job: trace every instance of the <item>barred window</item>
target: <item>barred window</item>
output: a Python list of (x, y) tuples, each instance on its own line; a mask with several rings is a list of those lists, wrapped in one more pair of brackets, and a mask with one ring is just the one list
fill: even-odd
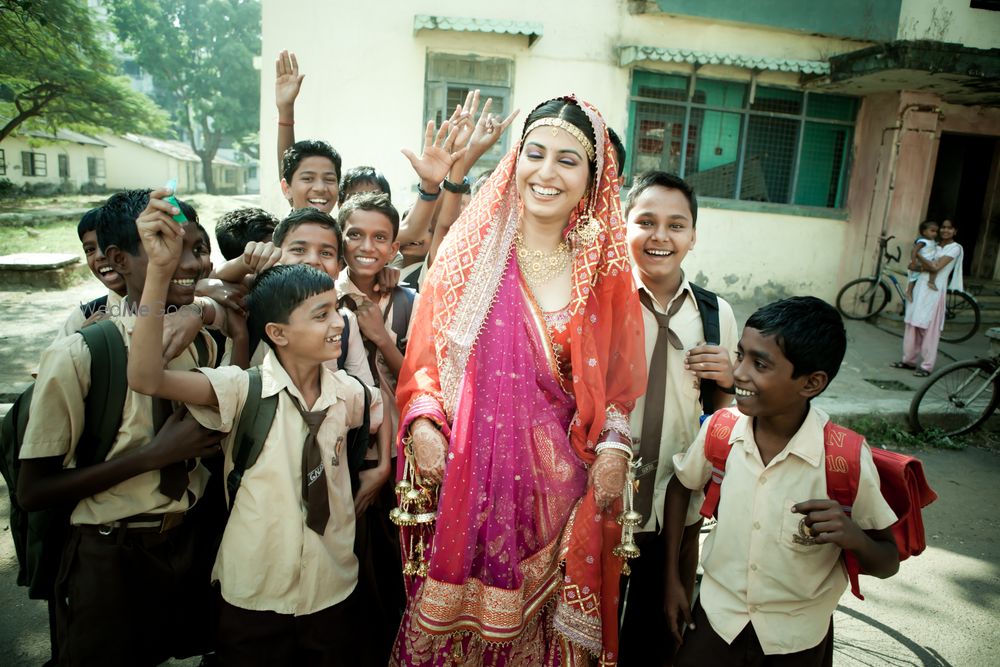
[(5, 150), (0, 148), (0, 176), (6, 175), (6, 169)]
[(59, 176), (61, 179), (65, 179), (69, 178), (69, 159), (68, 155), (64, 154), (60, 154), (57, 156), (58, 160), (58, 166)]
[[(480, 89), (480, 110), (488, 98), (492, 98), (491, 113), (503, 119), (510, 111), (513, 61), (505, 58), (492, 58), (473, 55), (457, 55), (438, 53), (428, 53), (425, 86), (425, 104), (424, 127), (429, 120), (434, 120), (437, 126), (449, 118), (457, 105), (464, 104), (467, 94), (474, 89)], [(480, 159), (470, 177), (474, 178), (482, 171), (494, 168), (509, 148), (509, 131)], [(420, 142), (424, 138), (421, 132)]]
[(47, 158), (46, 154), (27, 151), (21, 151), (22, 165), (22, 175), (26, 177), (40, 177), (47, 176)]
[(689, 182), (700, 196), (834, 208), (844, 207), (850, 155), (858, 103), (856, 98), (700, 78), (681, 76), (635, 70), (630, 100), (629, 161), (625, 172), (627, 181), (647, 170), (658, 169), (678, 174)]
[(104, 158), (88, 157), (87, 161), (88, 165), (88, 179), (92, 182), (100, 178), (105, 178), (105, 162)]

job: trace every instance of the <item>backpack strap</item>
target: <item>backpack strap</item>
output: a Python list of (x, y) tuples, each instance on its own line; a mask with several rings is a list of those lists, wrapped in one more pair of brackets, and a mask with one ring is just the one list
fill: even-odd
[(391, 305), (392, 309), (392, 318), (391, 327), (396, 336), (396, 345), (400, 352), (405, 354), (409, 324), (415, 300), (416, 291), (408, 287), (398, 286), (393, 289)]
[(233, 453), (233, 470), (229, 473), (226, 482), (229, 499), (229, 510), (231, 511), (245, 471), (254, 465), (259, 456), (271, 427), (277, 409), (278, 395), (262, 398), (262, 380), (260, 367), (254, 367), (247, 370), (249, 381), (248, 394), (241, 413), (234, 438)]
[(721, 486), (725, 473), (726, 462), (731, 449), (729, 440), (733, 429), (740, 415), (734, 409), (724, 409), (715, 412), (711, 417), (706, 431), (704, 444), (705, 456), (712, 466), (712, 476), (705, 489), (706, 497), (699, 513), (706, 518), (711, 518), (717, 515), (721, 491)]
[(349, 320), (347, 316), (342, 314), (344, 324), (341, 341), (341, 352), (338, 361), (337, 366), (339, 370), (345, 370), (348, 354), (350, 338), (350, 331)]
[[(689, 283), (695, 298), (703, 326), (703, 333), (706, 344), (711, 345), (719, 345), (721, 341), (721, 333), (718, 295), (693, 283)], [(714, 410), (714, 396), (717, 383), (713, 380), (701, 379), (700, 384), (700, 396), (704, 414), (711, 414)]]
[(102, 320), (83, 328), (80, 332), (90, 352), (91, 358), (91, 384), (85, 404), (84, 426), (80, 441), (85, 447), (77, 447), (76, 455), (78, 468), (104, 461), (111, 449), (120, 426), (127, 389), (127, 354), (125, 344), (120, 332), (112, 320)]
[[(824, 428), (824, 441), (827, 493), (834, 500), (840, 504), (845, 514), (850, 518), (859, 487), (861, 447), (864, 437), (853, 431), (829, 421)], [(864, 599), (860, 592), (858, 577), (861, 571), (860, 564), (853, 553), (843, 550), (843, 558), (851, 586), (852, 593), (859, 599)]]
[(370, 411), (371, 399), (368, 388), (362, 380), (348, 373), (347, 375), (355, 380), (361, 385), (363, 393), (363, 409), (362, 424), (349, 430), (346, 437), (346, 445), (347, 461), (351, 480), (352, 494), (356, 492), (360, 484), (359, 473), (364, 462), (366, 453), (370, 445)]

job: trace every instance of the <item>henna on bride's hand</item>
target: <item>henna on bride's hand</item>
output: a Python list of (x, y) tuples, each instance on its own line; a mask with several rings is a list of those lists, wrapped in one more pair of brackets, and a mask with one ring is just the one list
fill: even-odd
[(416, 469), (423, 479), (434, 484), (439, 484), (443, 477), (447, 447), (447, 442), (444, 436), (436, 426), (431, 421), (424, 419), (418, 419), (411, 427), (412, 448)]
[(628, 459), (611, 451), (607, 451), (598, 455), (590, 470), (590, 482), (594, 488), (596, 502), (601, 509), (605, 508), (622, 495), (626, 481), (629, 463)]

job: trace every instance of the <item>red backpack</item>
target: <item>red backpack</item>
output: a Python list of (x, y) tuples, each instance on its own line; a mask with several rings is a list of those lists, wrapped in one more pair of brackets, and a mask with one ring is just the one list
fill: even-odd
[[(870, 451), (879, 476), (881, 493), (898, 518), (892, 529), (901, 561), (920, 554), (926, 546), (921, 509), (937, 499), (937, 495), (927, 484), (920, 459), (873, 447)], [(827, 489), (830, 498), (838, 502), (849, 517), (858, 490), (862, 436), (829, 420), (824, 428), (824, 437)], [(716, 515), (720, 498), (721, 486), (730, 449), (729, 437), (740, 414), (734, 407), (715, 412), (711, 417), (705, 438), (705, 456), (712, 466), (712, 476), (706, 488), (706, 497), (700, 512), (703, 517), (710, 518)], [(844, 563), (850, 580), (852, 593), (860, 599), (864, 599), (860, 592), (858, 577), (862, 570), (854, 554), (845, 550), (843, 554)]]

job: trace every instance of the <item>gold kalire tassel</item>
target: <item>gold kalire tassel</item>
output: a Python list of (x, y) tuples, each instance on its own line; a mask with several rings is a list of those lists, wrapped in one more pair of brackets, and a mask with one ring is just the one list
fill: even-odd
[(621, 572), (626, 576), (630, 575), (631, 571), (628, 561), (636, 558), (640, 555), (640, 551), (634, 540), (634, 528), (640, 525), (643, 516), (634, 509), (633, 502), (635, 478), (634, 471), (639, 462), (637, 461), (629, 467), (623, 494), (623, 510), (617, 518), (617, 523), (622, 526), (622, 538), (620, 543), (612, 549), (612, 555), (622, 558), (623, 562)]

